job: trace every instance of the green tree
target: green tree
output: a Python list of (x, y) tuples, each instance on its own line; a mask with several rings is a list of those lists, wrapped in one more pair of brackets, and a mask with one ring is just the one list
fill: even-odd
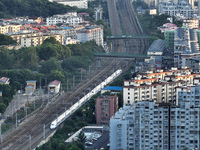
[(4, 112), (6, 109), (6, 105), (4, 103), (0, 103), (0, 113), (4, 113)]
[(104, 20), (100, 19), (101, 20), (97, 20), (96, 23), (97, 25), (101, 25), (105, 26), (105, 24)]
[(43, 44), (50, 44), (48, 43), (55, 44), (60, 44), (59, 41), (57, 41), (54, 37), (50, 37), (46, 39), (43, 41)]
[(58, 145), (58, 150), (65, 150), (66, 148), (65, 144), (60, 142)]
[(86, 61), (84, 58), (80, 57), (71, 57), (66, 59), (62, 62), (62, 63), (61, 65), (64, 70), (72, 71), (76, 71), (78, 67), (79, 68), (82, 68), (87, 69), (88, 65), (87, 59)]
[(63, 81), (65, 77), (62, 73), (62, 72), (55, 70), (51, 71), (48, 75), (49, 82), (50, 81), (56, 80)]
[(12, 69), (14, 61), (13, 60), (13, 55), (9, 52), (10, 51), (4, 48), (0, 48), (0, 68), (3, 69)]
[(35, 70), (37, 70), (38, 66), (38, 59), (39, 61), (38, 56), (36, 50), (36, 48), (34, 47), (24, 47), (26, 48), (21, 48), (19, 51), (20, 58), (21, 60), (20, 59), (21, 64), (21, 68)]
[[(16, 41), (12, 39), (13, 38), (7, 35), (1, 34), (0, 35), (0, 45), (5, 45), (16, 44)], [(3, 5), (0, 1), (0, 10), (2, 11), (2, 9), (1, 8), (4, 7), (3, 9), (5, 8), (4, 4)]]
[(81, 131), (78, 135), (77, 137), (77, 141), (82, 142), (82, 143), (85, 142), (86, 138), (85, 134)]
[(55, 58), (50, 58), (50, 59), (46, 61), (41, 63), (41, 65), (40, 72), (45, 74), (49, 73), (54, 70), (62, 71), (60, 70), (62, 70), (61, 65), (61, 63)]

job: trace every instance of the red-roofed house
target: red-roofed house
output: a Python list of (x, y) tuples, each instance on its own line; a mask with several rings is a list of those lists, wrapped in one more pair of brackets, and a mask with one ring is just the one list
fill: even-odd
[(10, 83), (9, 79), (11, 78), (3, 77), (1, 78), (0, 79), (0, 84), (9, 84)]
[(55, 26), (51, 25), (48, 27), (55, 28)]
[(57, 80), (55, 80), (53, 81), (48, 84), (48, 91), (51, 93), (55, 94), (59, 92), (60, 90), (60, 84), (61, 82)]

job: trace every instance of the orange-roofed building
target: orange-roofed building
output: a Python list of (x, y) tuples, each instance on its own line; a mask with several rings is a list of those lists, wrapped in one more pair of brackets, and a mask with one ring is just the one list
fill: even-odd
[(192, 69), (184, 67), (185, 68), (179, 69), (173, 67), (171, 70), (164, 71), (162, 70), (157, 70), (157, 72), (149, 71), (145, 73), (138, 74), (133, 80), (126, 80), (124, 81), (123, 92), (123, 98), (124, 104), (131, 104), (135, 101), (142, 101), (146, 100), (160, 102), (170, 102), (175, 103), (176, 101), (176, 87), (183, 86), (183, 85), (188, 86), (195, 85), (193, 84), (198, 84), (200, 80), (200, 73), (194, 73), (193, 74)]

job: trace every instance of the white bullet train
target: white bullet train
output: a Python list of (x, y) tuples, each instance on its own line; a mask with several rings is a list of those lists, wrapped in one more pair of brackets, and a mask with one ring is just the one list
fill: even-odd
[(86, 102), (94, 95), (100, 91), (105, 86), (111, 82), (123, 72), (121, 71), (123, 70), (119, 69), (116, 71), (102, 82), (93, 89), (78, 101), (67, 110), (59, 116), (51, 123), (50, 128), (51, 129), (55, 129), (57, 127), (67, 118), (79, 108)]

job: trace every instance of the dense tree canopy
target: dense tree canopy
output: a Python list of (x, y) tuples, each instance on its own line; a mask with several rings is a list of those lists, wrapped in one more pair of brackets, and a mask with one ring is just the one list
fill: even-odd
[[(3, 98), (0, 102), (0, 113), (4, 111), (4, 104), (7, 106), (15, 93), (14, 91), (20, 90), (21, 88), (24, 89), (27, 80), (35, 80), (39, 83), (41, 81), (41, 86), (45, 85), (49, 82), (54, 80), (58, 80), (66, 83), (74, 74), (78, 73), (80, 76), (80, 72), (79, 68), (84, 68), (86, 71), (93, 60), (94, 52), (98, 49), (102, 48), (98, 47), (94, 41), (79, 44), (75, 45), (69, 45), (65, 46), (60, 44), (54, 38), (50, 38), (45, 40), (45, 42), (41, 46), (33, 47), (24, 47), (18, 50), (9, 50), (5, 48), (0, 48), (0, 77), (6, 77), (10, 78), (10, 83), (8, 93), (4, 92)], [(0, 91), (4, 90), (0, 85)], [(38, 87), (40, 84), (37, 84)]]
[[(7, 35), (1, 34), (0, 35), (0, 45), (5, 45), (16, 44), (16, 41), (12, 39), (13, 38)], [(1, 4), (2, 4), (0, 1), (0, 11), (1, 9)]]
[(51, 16), (55, 14), (65, 13), (68, 11), (76, 10), (76, 8), (71, 7), (67, 6), (54, 2), (50, 2), (47, 0), (1, 0), (0, 5), (0, 18), (4, 18), (14, 16), (40, 16), (44, 17)]

